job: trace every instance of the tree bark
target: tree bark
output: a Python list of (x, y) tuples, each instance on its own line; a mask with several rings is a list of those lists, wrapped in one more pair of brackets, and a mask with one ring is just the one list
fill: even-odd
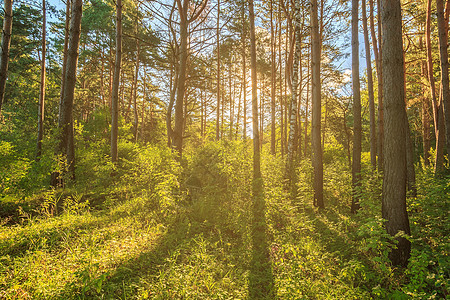
[[(253, 158), (253, 175), (254, 181), (261, 180), (260, 161), (259, 132), (258, 115), (258, 107), (257, 84), (256, 61), (256, 47), (255, 26), (254, 13), (253, 0), (248, 0), (249, 9), (250, 31), (251, 69), (252, 91), (252, 120), (253, 142), (254, 157)], [(261, 191), (256, 191), (257, 194), (261, 193)]]
[(122, 0), (116, 0), (116, 54), (114, 68), (113, 80), (111, 98), (111, 112), (112, 116), (111, 123), (111, 161), (115, 164), (118, 160), (118, 139), (119, 105), (119, 89), (121, 68), (122, 54)]
[(217, 52), (217, 94), (216, 115), (216, 140), (219, 140), (220, 136), (220, 83), (220, 73), (221, 69), (220, 62), (220, 13), (220, 0), (218, 0), (217, 17), (217, 23), (216, 30), (217, 40), (216, 44)]
[(243, 25), (241, 37), (242, 49), (242, 54), (243, 66), (242, 70), (243, 74), (243, 79), (242, 83), (243, 87), (243, 138), (244, 142), (246, 140), (247, 124), (247, 106), (246, 95), (247, 97), (246, 74), (247, 70), (246, 69), (246, 29), (245, 8), (245, 1), (243, 1), (242, 8), (242, 19)]
[(312, 87), (312, 144), (314, 176), (314, 205), (322, 209), (324, 208), (323, 189), (323, 163), (321, 141), (321, 91), (320, 68), (320, 61), (321, 51), (318, 18), (318, 9), (317, 0), (311, 0), (311, 38), (312, 48), (311, 53)]
[(42, 11), (43, 15), (42, 26), (42, 50), (41, 65), (40, 88), (39, 100), (38, 117), (38, 127), (37, 144), (36, 161), (39, 161), (42, 153), (42, 142), (44, 129), (43, 125), (44, 119), (45, 97), (46, 77), (46, 4), (44, 0), (42, 2)]
[(181, 1), (177, 1), (178, 5), (178, 9), (180, 16), (180, 40), (178, 80), (177, 84), (175, 106), (175, 124), (173, 134), (173, 145), (178, 155), (180, 160), (182, 156), (183, 128), (184, 118), (183, 113), (184, 99), (185, 93), (186, 73), (188, 53), (188, 18), (187, 14), (188, 10), (188, 1), (184, 0), (184, 5), (181, 5)]
[(432, 55), (431, 32), (431, 20), (432, 4), (432, 0), (427, 0), (427, 9), (425, 29), (425, 39), (427, 55), (427, 60), (428, 78), (430, 85), (431, 96), (432, 100), (433, 116), (434, 126), (436, 139), (436, 143), (435, 164), (434, 168), (436, 175), (442, 172), (444, 168), (444, 149), (445, 145), (444, 141), (445, 137), (444, 130), (445, 132), (444, 126), (443, 113), (437, 99)]
[(288, 75), (292, 77), (291, 94), (291, 99), (289, 105), (289, 131), (287, 149), (287, 167), (286, 165), (287, 176), (290, 180), (294, 180), (294, 176), (295, 168), (294, 168), (296, 148), (298, 139), (297, 140), (298, 130), (297, 124), (298, 94), (298, 77), (299, 65), (301, 49), (301, 30), (300, 26), (301, 20), (300, 9), (301, 11), (300, 2), (296, 0), (294, 10), (294, 16), (293, 20), (294, 24), (294, 31), (295, 47), (293, 63), (291, 72), (293, 73)]
[(136, 41), (137, 45), (136, 62), (135, 70), (134, 83), (133, 98), (134, 122), (133, 127), (134, 125), (134, 138), (135, 142), (137, 142), (138, 136), (138, 130), (139, 120), (138, 116), (137, 99), (137, 85), (139, 76), (140, 56), (140, 44), (139, 40)]
[[(400, 231), (410, 235), (409, 219), (406, 209), (406, 184), (407, 180), (406, 165), (406, 137), (407, 133), (406, 124), (406, 114), (404, 88), (403, 60), (401, 10), (400, 1), (382, 0), (382, 17), (383, 39), (382, 47), (383, 55), (382, 65), (383, 69), (383, 92), (385, 96), (384, 119), (385, 139), (384, 144), (384, 157), (383, 168), (384, 172), (383, 187), (382, 216), (386, 221), (385, 226), (388, 233), (395, 237)], [(389, 257), (394, 265), (406, 265), (410, 255), (411, 244), (405, 237), (397, 237), (398, 244), (396, 248), (391, 250)]]
[(361, 142), (362, 136), (361, 113), (361, 100), (360, 93), (359, 70), (359, 51), (358, 28), (358, 0), (352, 0), (352, 76), (353, 98), (353, 113), (354, 123), (353, 132), (354, 130), (353, 139), (353, 149), (352, 172), (352, 179), (353, 193), (351, 211), (353, 214), (360, 208), (359, 199), (359, 191), (361, 176)]
[(4, 104), (4, 99), (6, 83), (8, 68), (10, 48), (10, 43), (12, 31), (12, 21), (13, 15), (12, 6), (13, 0), (4, 0), (4, 18), (2, 36), (1, 46), (0, 53), (1, 51), (0, 58), (0, 114), (1, 112), (3, 102)]
[[(378, 21), (378, 38), (375, 31), (374, 16), (374, 4), (373, 0), (369, 0), (370, 11), (370, 15), (369, 17), (373, 50), (375, 58), (377, 75), (378, 93), (377, 100), (378, 98), (378, 134), (377, 143), (378, 165), (378, 170), (382, 172), (383, 166), (383, 138), (384, 134), (383, 123), (383, 91), (382, 68), (381, 63), (382, 57), (381, 44), (379, 49), (377, 40), (381, 40), (381, 23), (382, 22)], [(379, 20), (381, 19), (379, 0), (377, 0), (377, 4), (378, 10)]]
[(276, 154), (275, 142), (276, 138), (275, 133), (276, 124), (275, 117), (275, 104), (276, 98), (275, 100), (276, 86), (276, 71), (275, 52), (276, 54), (275, 38), (273, 18), (274, 13), (273, 10), (273, 1), (270, 1), (270, 13), (271, 47), (271, 154), (274, 155)]
[(83, 5), (82, 0), (73, 0), (72, 4), (68, 46), (67, 55), (67, 62), (66, 71), (64, 77), (64, 84), (63, 95), (61, 105), (59, 124), (60, 133), (59, 152), (66, 158), (69, 174), (73, 179), (75, 176), (74, 138), (73, 125), (73, 111), (74, 95), (76, 80), (76, 74), (78, 59), (79, 44), (81, 29), (82, 5)]
[(449, 72), (448, 49), (448, 30), (447, 26), (448, 22), (444, 14), (444, 7), (443, 0), (436, 0), (438, 25), (440, 58), (441, 76), (442, 100), (444, 120), (445, 122), (445, 135), (447, 154), (450, 154), (450, 102), (449, 79)]
[(368, 89), (369, 103), (370, 125), (370, 150), (371, 164), (373, 169), (375, 170), (377, 165), (377, 142), (376, 121), (375, 114), (374, 91), (373, 87), (372, 64), (370, 50), (370, 43), (369, 39), (367, 19), (366, 12), (366, 0), (362, 0), (362, 18), (364, 35), (365, 49), (366, 60), (367, 76)]

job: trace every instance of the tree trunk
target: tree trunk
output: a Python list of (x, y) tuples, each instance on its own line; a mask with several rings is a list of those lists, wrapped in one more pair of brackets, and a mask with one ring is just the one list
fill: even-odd
[[(385, 226), (388, 233), (393, 236), (401, 232), (410, 234), (408, 215), (406, 209), (406, 184), (407, 180), (406, 165), (406, 117), (404, 86), (402, 36), (401, 10), (400, 1), (382, 0), (382, 17), (383, 39), (382, 47), (383, 55), (382, 65), (383, 69), (383, 92), (385, 96), (384, 119), (385, 139), (384, 144), (384, 157), (383, 168), (384, 172), (382, 210), (382, 216), (386, 221)], [(391, 249), (389, 257), (393, 264), (406, 266), (410, 255), (411, 244), (405, 237), (397, 237), (398, 243), (396, 249)]]
[(373, 169), (375, 170), (377, 165), (377, 143), (376, 124), (375, 111), (374, 94), (373, 85), (372, 66), (370, 50), (370, 44), (368, 32), (368, 28), (366, 12), (366, 0), (362, 0), (362, 18), (364, 35), (365, 49), (366, 60), (367, 76), (368, 89), (369, 103), (370, 127), (370, 150), (371, 164)]
[[(305, 157), (306, 157), (308, 149), (308, 120), (309, 108), (310, 88), (309, 84), (307, 84), (306, 87), (306, 95), (305, 114), (304, 134), (304, 141), (305, 139), (304, 148), (304, 153)], [(311, 65), (310, 63), (311, 55), (307, 55), (307, 74), (309, 74)], [(308, 47), (308, 52), (310, 52), (312, 47)]]
[[(422, 107), (421, 111), (422, 117), (422, 133), (424, 166), (430, 166), (430, 161), (431, 137), (430, 132), (431, 128), (430, 119), (430, 104), (429, 99), (426, 95), (426, 87), (424, 84), (422, 87), (423, 92)], [(423, 78), (428, 78), (427, 69), (427, 63), (425, 59), (421, 63), (421, 73)], [(422, 37), (419, 37), (420, 50), (423, 50), (423, 44)]]
[(436, 87), (433, 68), (432, 50), (431, 37), (431, 24), (432, 0), (427, 0), (427, 9), (425, 29), (425, 39), (427, 55), (427, 60), (428, 78), (430, 85), (430, 89), (432, 101), (433, 115), (434, 125), (436, 140), (435, 168), (435, 173), (437, 174), (443, 171), (444, 167), (444, 151), (445, 143), (443, 143), (444, 137), (444, 130), (443, 112), (439, 111), (441, 110), (437, 97), (436, 92)]
[(13, 0), (4, 0), (4, 18), (2, 36), (1, 46), (0, 53), (1, 51), (0, 58), (0, 112), (1, 114), (2, 105), (4, 101), (4, 97), (6, 84), (7, 75), (9, 58), (10, 48), (10, 44), (12, 29), (12, 20), (13, 16), (12, 5)]
[(38, 129), (37, 144), (36, 161), (39, 161), (42, 153), (42, 143), (44, 128), (43, 129), (44, 116), (45, 98), (46, 76), (46, 5), (45, 0), (43, 0), (42, 3), (43, 20), (42, 21), (42, 50), (41, 65), (40, 88), (39, 100), (38, 119)]
[(72, 13), (70, 25), (67, 55), (67, 64), (64, 79), (64, 86), (62, 99), (59, 123), (60, 134), (59, 151), (67, 160), (67, 164), (70, 176), (73, 178), (75, 177), (74, 169), (75, 163), (74, 151), (73, 116), (73, 109), (74, 95), (76, 80), (76, 72), (77, 68), (79, 44), (81, 29), (82, 5), (82, 0), (73, 0), (72, 5)]
[(172, 62), (172, 64), (170, 72), (170, 95), (169, 104), (167, 109), (166, 122), (168, 143), (168, 147), (171, 147), (173, 142), (172, 116), (172, 112), (173, 108), (175, 102), (176, 90), (178, 83), (178, 74), (176, 62)]
[(361, 113), (360, 81), (359, 80), (359, 50), (358, 27), (358, 0), (352, 0), (352, 77), (353, 99), (353, 115), (354, 119), (353, 134), (352, 182), (353, 192), (351, 212), (354, 213), (360, 208), (359, 199), (359, 191), (361, 176), (361, 142), (362, 136)]
[[(252, 91), (252, 120), (253, 142), (254, 157), (253, 158), (253, 177), (254, 181), (261, 180), (260, 161), (259, 132), (258, 119), (258, 107), (257, 84), (256, 61), (256, 47), (255, 26), (253, 0), (248, 0), (249, 10), (250, 29), (251, 63), (251, 69)], [(263, 191), (253, 191), (257, 193), (255, 194), (259, 194)]]
[(275, 47), (276, 49), (275, 42), (275, 38), (273, 18), (273, 1), (270, 1), (270, 17), (271, 39), (271, 154), (274, 155), (276, 154), (275, 141), (275, 130), (276, 126), (275, 117), (275, 104), (276, 82), (276, 76)]
[(219, 135), (220, 131), (220, 21), (220, 0), (218, 0), (217, 17), (217, 24), (216, 29), (217, 41), (216, 45), (217, 51), (217, 95), (216, 114), (216, 140), (218, 141), (220, 137)]
[(121, 68), (122, 54), (122, 0), (117, 0), (116, 3), (116, 55), (114, 67), (114, 71), (112, 88), (111, 103), (111, 112), (112, 116), (111, 123), (111, 159), (114, 164), (118, 161), (118, 133), (119, 111), (119, 89)]
[(440, 93), (439, 104), (437, 109), (438, 113), (437, 119), (436, 142), (435, 168), (435, 174), (438, 176), (443, 173), (445, 169), (444, 164), (444, 150), (446, 142), (445, 139), (445, 130), (444, 115), (442, 101), (442, 88)]
[(279, 5), (278, 18), (279, 27), (278, 38), (278, 48), (279, 70), (279, 79), (280, 101), (280, 144), (281, 156), (284, 157), (284, 146), (285, 148), (284, 142), (285, 138), (284, 137), (284, 102), (283, 87), (282, 64), (282, 54), (281, 50), (282, 36), (282, 31), (281, 8), (281, 4)]
[(442, 100), (443, 110), (445, 125), (445, 136), (447, 152), (450, 156), (450, 102), (449, 79), (449, 72), (448, 49), (448, 27), (447, 29), (448, 20), (444, 15), (444, 9), (443, 0), (436, 0), (437, 12), (438, 25), (440, 58), (441, 76)]
[(311, 40), (312, 48), (311, 53), (312, 87), (312, 144), (314, 176), (314, 205), (322, 209), (324, 208), (323, 189), (323, 163), (321, 141), (321, 91), (320, 68), (320, 61), (321, 51), (318, 18), (318, 9), (317, 0), (312, 0), (311, 5)]
[(298, 129), (297, 125), (298, 93), (298, 77), (299, 65), (301, 49), (301, 29), (300, 25), (301, 21), (301, 17), (300, 13), (301, 9), (300, 5), (300, 1), (296, 1), (294, 9), (294, 16), (293, 20), (294, 24), (294, 29), (295, 47), (294, 58), (291, 72), (293, 73), (288, 75), (292, 77), (292, 81), (291, 90), (292, 94), (291, 99), (289, 105), (289, 132), (287, 148), (287, 164), (286, 168), (287, 176), (290, 180), (295, 180), (294, 175), (295, 169), (294, 167), (297, 142)]
[(180, 38), (179, 61), (178, 79), (176, 92), (175, 109), (175, 124), (173, 134), (173, 145), (178, 155), (178, 158), (181, 159), (182, 155), (183, 134), (183, 130), (184, 116), (183, 111), (185, 91), (186, 77), (186, 73), (188, 54), (188, 21), (187, 16), (188, 8), (187, 1), (184, 1), (184, 5), (181, 5), (181, 1), (177, 1), (180, 18)]
[(246, 140), (247, 124), (247, 106), (246, 95), (247, 97), (246, 74), (247, 70), (246, 69), (246, 28), (245, 7), (245, 1), (243, 1), (242, 12), (242, 17), (243, 27), (241, 37), (242, 47), (242, 51), (243, 69), (242, 67), (243, 75), (243, 82), (242, 80), (243, 88), (243, 138), (244, 142)]
[[(378, 164), (378, 170), (382, 172), (383, 166), (383, 138), (384, 134), (383, 123), (383, 91), (382, 68), (381, 63), (382, 57), (381, 44), (379, 50), (378, 46), (377, 39), (381, 41), (381, 23), (382, 22), (378, 21), (378, 39), (375, 31), (374, 16), (374, 5), (373, 0), (369, 0), (370, 12), (369, 21), (370, 19), (371, 36), (372, 38), (373, 50), (375, 58), (377, 75), (378, 91), (378, 137), (377, 142)], [(380, 21), (380, 9), (379, 0), (377, 0), (377, 3), (379, 19)]]
[(138, 128), (139, 120), (138, 116), (137, 99), (137, 86), (139, 74), (140, 56), (140, 43), (138, 39), (136, 42), (137, 43), (136, 64), (135, 68), (134, 85), (133, 96), (134, 122), (133, 127), (134, 125), (134, 138), (135, 142), (137, 142), (138, 136)]

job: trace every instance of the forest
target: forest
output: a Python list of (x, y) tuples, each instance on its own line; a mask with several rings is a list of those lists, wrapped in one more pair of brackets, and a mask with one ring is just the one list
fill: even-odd
[(0, 66), (0, 299), (445, 299), (449, 296), (450, 270), (450, 161), (449, 20), (450, 0), (4, 0), (0, 14), (1, 37)]

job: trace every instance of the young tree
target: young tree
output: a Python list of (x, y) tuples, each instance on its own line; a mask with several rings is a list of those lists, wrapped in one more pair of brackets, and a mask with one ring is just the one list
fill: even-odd
[(38, 119), (38, 128), (37, 145), (36, 160), (39, 162), (42, 151), (43, 128), (44, 116), (45, 91), (46, 83), (45, 84), (46, 77), (46, 4), (44, 0), (42, 2), (42, 11), (43, 15), (42, 26), (42, 42), (41, 61), (41, 65), (40, 88), (39, 100)]
[[(382, 45), (383, 57), (382, 63), (383, 69), (384, 120), (385, 139), (384, 144), (384, 157), (383, 168), (384, 172), (383, 187), (382, 216), (386, 221), (385, 226), (387, 231), (390, 235), (395, 236), (402, 232), (410, 234), (409, 220), (406, 208), (406, 184), (407, 180), (406, 165), (406, 136), (407, 132), (406, 111), (404, 99), (404, 78), (402, 38), (402, 26), (400, 1), (382, 0), (382, 8), (381, 12), (382, 18), (383, 41)], [(410, 242), (404, 237), (397, 237), (398, 244), (396, 248), (391, 250), (389, 257), (394, 265), (406, 265), (410, 255)]]
[(114, 67), (113, 83), (111, 99), (111, 112), (112, 116), (111, 121), (111, 159), (113, 163), (118, 162), (118, 129), (119, 107), (119, 89), (121, 68), (122, 54), (122, 0), (116, 0), (116, 55)]
[(10, 43), (12, 30), (12, 20), (13, 16), (12, 11), (12, 0), (4, 0), (4, 20), (3, 25), (1, 46), (0, 53), (0, 112), (1, 114), (2, 105), (4, 101), (4, 97), (6, 84), (7, 75), (9, 58)]
[(353, 113), (354, 121), (353, 150), (352, 173), (353, 194), (351, 212), (354, 213), (359, 209), (359, 203), (358, 188), (360, 185), (361, 175), (360, 177), (361, 169), (361, 140), (362, 136), (361, 113), (361, 100), (360, 93), (359, 70), (359, 51), (358, 28), (358, 0), (352, 0), (352, 76), (353, 98)]

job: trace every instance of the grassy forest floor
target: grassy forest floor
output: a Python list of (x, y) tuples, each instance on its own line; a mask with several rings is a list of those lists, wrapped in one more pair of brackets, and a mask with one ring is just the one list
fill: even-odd
[[(122, 143), (119, 154), (122, 159), (114, 177), (109, 176), (114, 171), (102, 146), (79, 155), (76, 184), (68, 183), (63, 190), (26, 190), (44, 163), (30, 163), (25, 171), (6, 176), (8, 168), (3, 165), (0, 204), (0, 298), (11, 299), (390, 299), (421, 299), (444, 298), (448, 295), (449, 267), (449, 178), (436, 179), (428, 169), (418, 171), (418, 197), (408, 199), (412, 237), (412, 256), (408, 267), (401, 270), (390, 265), (386, 257), (393, 240), (384, 233), (380, 214), (381, 180), (366, 167), (361, 191), (362, 209), (357, 215), (350, 215), (351, 178), (347, 161), (338, 148), (325, 150), (325, 211), (318, 211), (312, 206), (311, 169), (309, 160), (302, 161), (298, 169), (297, 195), (293, 197), (284, 189), (283, 160), (263, 152), (262, 161), (265, 205), (253, 206), (251, 197), (252, 175), (251, 147), (241, 142), (206, 143), (194, 150), (186, 150), (182, 164), (178, 164), (169, 150), (153, 146), (136, 146)], [(13, 166), (18, 159), (12, 148), (2, 143), (3, 160)]]

